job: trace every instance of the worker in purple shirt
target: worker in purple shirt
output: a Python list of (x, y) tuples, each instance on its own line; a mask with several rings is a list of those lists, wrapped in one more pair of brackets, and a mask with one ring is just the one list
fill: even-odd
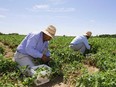
[(17, 48), (17, 49), (14, 55), (14, 58), (13, 58), (15, 62), (16, 62), (21, 66), (26, 66), (28, 65), (30, 67), (36, 66), (35, 65), (33, 61), (34, 59), (39, 58), (45, 63), (50, 61), (50, 51), (48, 49), (48, 44), (49, 44), (48, 42), (54, 37), (56, 32), (56, 28), (52, 25), (51, 25), (49, 26), (44, 30), (40, 31), (42, 32), (36, 33), (29, 33), (23, 40), (19, 45)]
[(89, 31), (87, 32), (83, 35), (77, 36), (72, 40), (69, 46), (69, 47), (75, 51), (80, 51), (80, 53), (84, 54), (86, 50), (90, 50), (91, 47), (89, 43), (88, 44), (88, 40), (91, 36), (92, 34), (93, 33)]

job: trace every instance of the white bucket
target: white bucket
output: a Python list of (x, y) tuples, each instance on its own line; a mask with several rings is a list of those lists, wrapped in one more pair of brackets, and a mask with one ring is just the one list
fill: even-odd
[[(37, 86), (41, 85), (50, 81), (50, 77), (51, 71), (52, 71), (50, 67), (44, 64), (42, 65), (40, 65), (32, 67), (31, 72), (32, 75), (35, 75), (36, 73), (37, 77), (34, 81), (34, 82), (36, 85)], [(39, 70), (39, 71), (38, 72), (38, 70)]]

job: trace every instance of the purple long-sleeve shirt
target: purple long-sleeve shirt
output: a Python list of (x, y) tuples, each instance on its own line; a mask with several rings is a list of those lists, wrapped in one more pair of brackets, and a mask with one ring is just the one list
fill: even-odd
[(48, 49), (48, 41), (43, 42), (43, 33), (41, 32), (39, 33), (29, 33), (20, 44), (17, 48), (17, 51), (24, 54), (29, 55), (35, 58), (42, 58), (43, 54), (46, 54), (46, 56), (50, 56), (50, 51)]

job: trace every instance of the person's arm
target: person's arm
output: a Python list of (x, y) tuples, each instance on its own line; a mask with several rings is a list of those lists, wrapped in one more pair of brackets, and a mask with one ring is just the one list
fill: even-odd
[(87, 39), (85, 38), (84, 37), (83, 41), (86, 47), (86, 48), (90, 50), (90, 46)]
[(50, 57), (50, 52), (48, 48), (48, 43), (49, 45), (48, 41), (45, 46), (46, 53), (45, 51), (46, 56)]
[(46, 54), (46, 56), (50, 57), (50, 51), (48, 50)]
[(45, 42), (45, 47), (43, 51), (43, 54), (42, 59), (46, 65), (51, 59), (50, 56), (50, 51), (48, 49), (48, 42)]

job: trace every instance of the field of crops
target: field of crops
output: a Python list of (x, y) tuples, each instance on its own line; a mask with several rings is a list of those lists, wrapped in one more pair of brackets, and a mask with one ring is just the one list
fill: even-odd
[[(51, 79), (53, 79), (57, 76), (62, 76), (63, 74), (63, 81), (67, 84), (72, 86), (73, 87), (116, 87), (116, 38), (106, 37), (108, 38), (93, 37), (89, 39), (89, 43), (92, 44), (92, 48), (89, 54), (85, 56), (79, 53), (80, 52), (75, 52), (69, 48), (69, 45), (71, 41), (74, 37), (64, 36), (58, 36), (51, 40), (50, 43), (49, 48), (51, 52), (51, 56), (53, 60), (50, 62), (50, 66), (52, 69), (52, 74)], [(20, 77), (20, 72), (16, 67), (16, 63), (13, 62), (11, 58), (5, 58), (5, 49), (4, 47), (0, 45), (0, 87), (33, 87), (33, 83), (31, 78), (24, 77)], [(16, 49), (16, 48), (21, 41), (24, 37), (24, 35), (0, 35), (0, 43), (4, 43), (3, 44), (8, 46), (14, 53)], [(93, 71), (95, 72), (89, 70), (90, 67), (93, 67), (97, 69), (97, 71)]]

